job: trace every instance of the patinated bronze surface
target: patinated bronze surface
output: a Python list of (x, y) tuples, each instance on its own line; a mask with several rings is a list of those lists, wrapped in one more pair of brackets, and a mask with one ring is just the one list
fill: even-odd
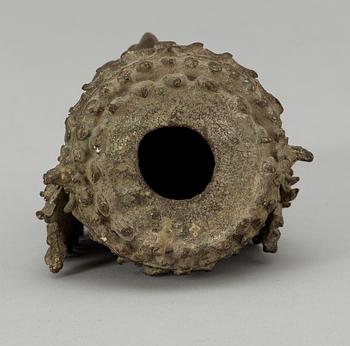
[(312, 161), (313, 155), (302, 147), (289, 145), (279, 117), (283, 110), (279, 101), (261, 86), (254, 71), (239, 65), (229, 53), (216, 54), (204, 48), (202, 44), (178, 45), (173, 42), (159, 42), (152, 34), (145, 34), (139, 44), (130, 47), (118, 60), (107, 63), (98, 69), (91, 83), (83, 85), (84, 92), (77, 104), (70, 109), (66, 122), (65, 144), (61, 148), (58, 165), (44, 175), (45, 191), (41, 193), (46, 202), (44, 208), (36, 214), (46, 221), (49, 247), (45, 260), (52, 272), (59, 272), (65, 257), (78, 241), (84, 225), (93, 240), (107, 246), (117, 256), (119, 262), (132, 261), (142, 266), (147, 274), (175, 273), (182, 274), (197, 270), (211, 270), (220, 259), (233, 255), (250, 242), (261, 243), (265, 252), (276, 252), (282, 224), (282, 208), (288, 207), (299, 191), (291, 186), (298, 181), (291, 168), (297, 160)]

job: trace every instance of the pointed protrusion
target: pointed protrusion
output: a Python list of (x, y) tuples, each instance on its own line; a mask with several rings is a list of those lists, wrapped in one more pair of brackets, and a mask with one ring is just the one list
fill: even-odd
[(36, 211), (36, 216), (39, 220), (43, 220), (45, 216), (45, 215), (42, 210), (38, 210), (40, 211)]
[(67, 214), (71, 213), (75, 207), (77, 202), (75, 197), (71, 192), (69, 195), (69, 199), (67, 203), (64, 207), (63, 211)]
[(312, 153), (309, 151), (300, 146), (290, 146), (295, 155), (295, 160), (298, 161), (303, 161), (310, 162), (312, 161), (314, 157)]
[(143, 49), (148, 48), (153, 48), (158, 41), (157, 37), (151, 33), (147, 32), (142, 36), (142, 37), (138, 44), (137, 43), (137, 48)]
[(286, 180), (289, 184), (291, 186), (297, 183), (297, 181), (298, 183), (300, 179), (299, 177), (287, 175), (285, 178)]
[(71, 176), (68, 171), (61, 170), (61, 169), (57, 167), (50, 170), (46, 173), (44, 174), (43, 179), (45, 185), (47, 185), (51, 184), (56, 185), (63, 186), (67, 184), (71, 181)]

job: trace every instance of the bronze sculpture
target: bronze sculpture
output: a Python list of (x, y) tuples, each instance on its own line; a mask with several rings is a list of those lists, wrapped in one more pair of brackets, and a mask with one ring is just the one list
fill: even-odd
[(170, 42), (160, 42), (151, 34), (145, 34), (140, 43), (132, 46), (117, 60), (108, 63), (99, 68), (92, 82), (83, 86), (84, 92), (77, 104), (70, 109), (66, 122), (65, 144), (61, 148), (58, 165), (44, 175), (45, 191), (41, 193), (47, 203), (36, 215), (47, 222), (49, 248), (45, 260), (52, 272), (57, 272), (62, 268), (64, 258), (77, 242), (85, 225), (92, 239), (109, 247), (118, 257), (118, 262), (131, 261), (143, 266), (146, 274), (159, 274), (171, 272), (181, 274), (197, 270), (211, 270), (220, 259), (236, 254), (251, 241), (262, 244), (265, 252), (276, 252), (280, 234), (279, 227), (283, 225), (282, 208), (288, 207), (299, 191), (291, 187), (300, 179), (293, 176), (292, 166), (297, 160), (312, 161), (313, 155), (302, 147), (289, 145), (279, 117), (283, 110), (279, 101), (261, 87), (255, 72), (238, 64), (229, 53), (215, 54), (198, 42), (185, 46)]

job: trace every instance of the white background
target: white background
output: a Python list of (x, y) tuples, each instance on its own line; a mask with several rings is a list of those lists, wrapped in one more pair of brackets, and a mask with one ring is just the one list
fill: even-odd
[[(349, 345), (350, 296), (349, 201), (350, 190), (349, 139), (349, 60), (349, 7), (347, 1), (137, 1), (37, 1), (1, 1), (0, 5), (0, 127), (1, 161), (0, 197), (0, 346), (21, 345), (196, 345)], [(121, 52), (137, 41), (145, 31), (152, 31), (162, 40), (172, 40), (184, 44), (200, 41), (215, 52), (231, 51), (238, 62), (257, 71), (264, 87), (278, 97), (285, 108), (283, 123), (291, 144), (301, 145), (313, 151), (316, 159), (311, 164), (299, 163), (294, 167), (301, 180), (297, 185), (302, 190), (291, 208), (284, 211), (285, 225), (276, 255), (262, 253), (261, 247), (248, 247), (238, 256), (222, 262), (210, 273), (198, 273), (188, 276), (149, 277), (142, 274), (141, 269), (131, 264), (119, 267), (108, 252), (98, 247), (87, 249), (85, 255), (68, 259), (59, 275), (50, 274), (43, 261), (46, 233), (44, 223), (36, 220), (34, 213), (44, 205), (38, 194), (42, 187), (42, 173), (55, 166), (64, 131), (64, 121), (69, 109), (79, 98), (82, 84), (91, 80), (97, 67), (110, 60), (118, 58)]]

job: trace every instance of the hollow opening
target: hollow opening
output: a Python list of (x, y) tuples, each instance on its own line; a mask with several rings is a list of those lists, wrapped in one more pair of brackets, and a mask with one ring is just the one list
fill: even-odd
[(187, 127), (164, 127), (152, 131), (146, 134), (139, 143), (138, 153), (139, 167), (142, 175), (150, 188), (163, 197), (176, 200), (189, 199), (203, 192), (212, 178), (215, 162), (214, 156), (210, 147), (206, 140), (197, 132)]

